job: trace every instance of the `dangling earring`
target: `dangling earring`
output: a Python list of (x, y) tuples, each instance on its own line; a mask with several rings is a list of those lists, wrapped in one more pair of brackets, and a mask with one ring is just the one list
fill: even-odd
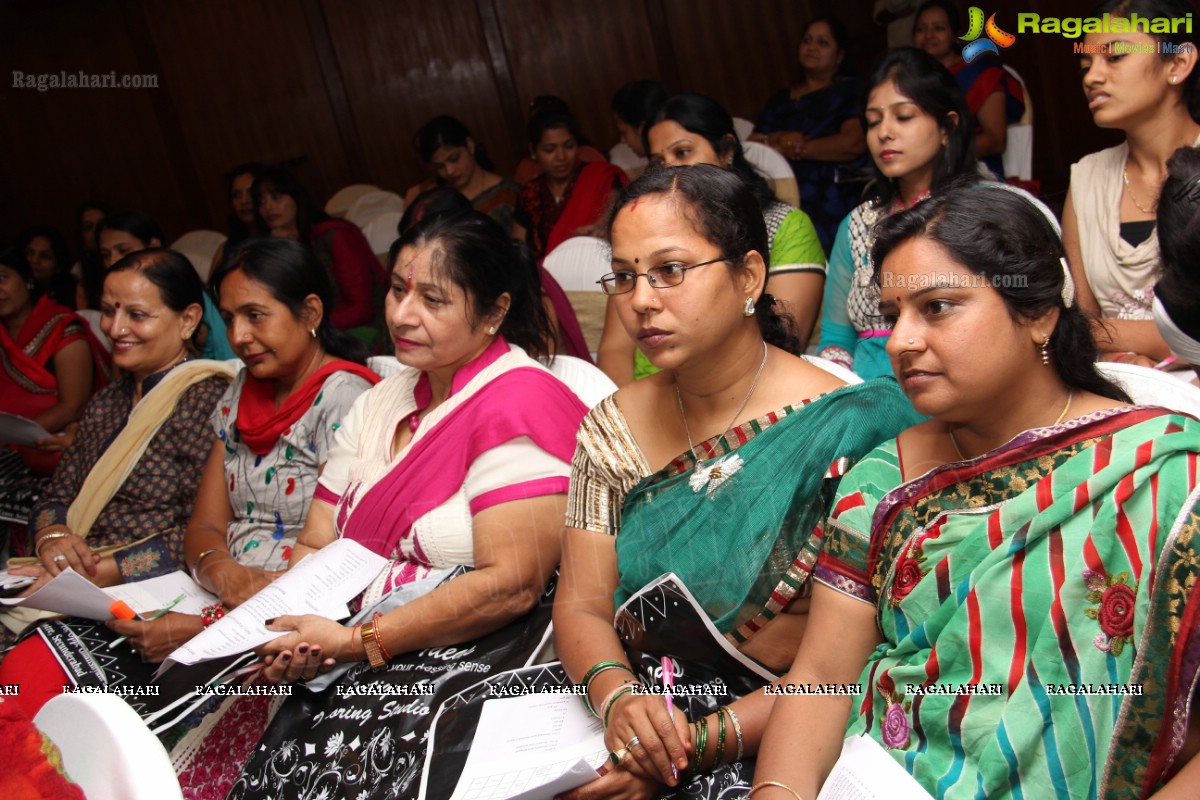
[(313, 339), (317, 339), (317, 332), (315, 328), (310, 328), (310, 334)]
[(754, 315), (756, 311), (754, 298), (751, 296), (747, 296), (743, 309), (743, 317), (749, 317)]
[(1049, 367), (1050, 361), (1050, 356), (1048, 350), (1049, 336), (1043, 333), (1043, 341), (1040, 347), (1040, 352), (1042, 364)]

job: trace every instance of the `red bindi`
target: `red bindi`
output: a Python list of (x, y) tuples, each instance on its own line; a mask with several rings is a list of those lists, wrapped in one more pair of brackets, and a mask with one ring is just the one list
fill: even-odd
[(114, 304), (114, 308), (118, 310), (121, 308), (121, 304), (118, 302)]

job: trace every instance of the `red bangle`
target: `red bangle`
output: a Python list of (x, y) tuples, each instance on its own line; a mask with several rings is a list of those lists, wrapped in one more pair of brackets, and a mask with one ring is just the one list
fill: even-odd
[(208, 627), (226, 615), (227, 610), (222, 602), (217, 603), (203, 608), (200, 615), (204, 627)]
[(352, 629), (350, 644), (350, 651), (351, 661), (356, 661), (358, 660), (355, 649), (355, 641), (363, 624), (361, 622), (354, 625)]
[(372, 620), (372, 627), (375, 640), (382, 654), (387, 661), (391, 661), (393, 657), (387, 649), (380, 635), (378, 628), (378, 619), (383, 615), (377, 612), (375, 616)]

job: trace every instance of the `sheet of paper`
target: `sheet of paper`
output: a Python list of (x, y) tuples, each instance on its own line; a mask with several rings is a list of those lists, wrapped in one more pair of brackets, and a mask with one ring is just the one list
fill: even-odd
[(264, 620), (285, 615), (315, 614), (335, 619), (345, 618), (349, 614), (346, 604), (368, 585), (387, 564), (387, 559), (372, 552), (352, 540), (339, 539), (300, 562), (258, 593), (175, 651), (163, 663), (156, 674), (160, 674), (176, 663), (191, 664), (244, 652), (286, 634), (265, 628)]
[(596, 769), (607, 756), (601, 722), (589, 716), (578, 696), (566, 694), (546, 694), (536, 693), (517, 697), (491, 699), (484, 704), (473, 742), (460, 779), (451, 800), (546, 800), (596, 779)]
[(840, 756), (818, 795), (816, 800), (918, 800), (930, 800), (931, 795), (873, 739), (867, 736), (846, 738)]
[(31, 584), (37, 580), (31, 576), (12, 575), (6, 570), (0, 569), (0, 590), (18, 590)]
[(6, 598), (0, 599), (0, 605), (27, 607), (99, 621), (114, 619), (109, 609), (113, 599), (101, 589), (68, 566), (54, 578), (28, 597)]
[(147, 615), (164, 607), (180, 595), (185, 595), (185, 599), (176, 604), (171, 610), (180, 613), (198, 615), (204, 607), (218, 602), (219, 598), (203, 588), (184, 572), (177, 571), (162, 576), (132, 583), (106, 588), (102, 590), (112, 597), (124, 600), (138, 615)]
[(36, 440), (49, 437), (51, 434), (31, 419), (7, 413), (0, 413), (0, 444), (32, 445)]

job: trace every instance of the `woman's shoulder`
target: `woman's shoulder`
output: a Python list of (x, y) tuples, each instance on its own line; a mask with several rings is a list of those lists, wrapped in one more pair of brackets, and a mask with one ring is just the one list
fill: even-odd
[(1119, 170), (1126, 159), (1128, 152), (1127, 145), (1123, 142), (1117, 145), (1086, 155), (1072, 165), (1071, 172), (1072, 181), (1076, 179), (1077, 175), (1082, 179), (1097, 171), (1108, 171)]

